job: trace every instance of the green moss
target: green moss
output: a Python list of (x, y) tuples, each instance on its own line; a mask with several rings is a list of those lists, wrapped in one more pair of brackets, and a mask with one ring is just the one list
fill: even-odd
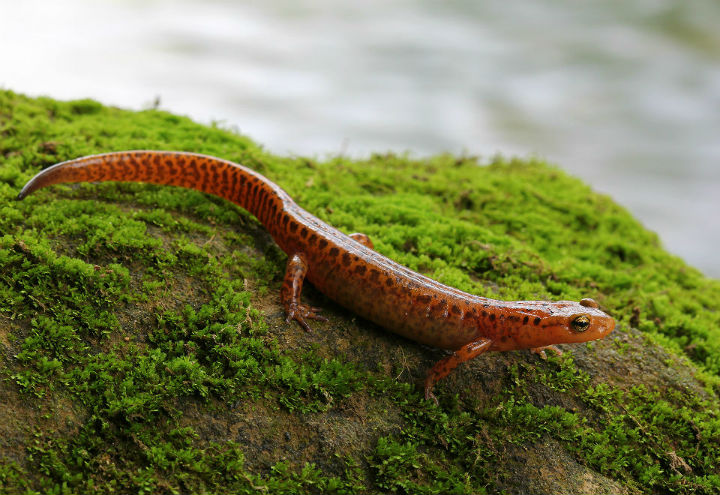
[[(0, 493), (256, 493), (491, 493), (499, 491), (545, 493), (716, 493), (720, 487), (720, 286), (665, 252), (656, 238), (613, 201), (541, 161), (495, 158), (483, 167), (472, 157), (438, 156), (419, 160), (391, 153), (357, 161), (338, 156), (324, 161), (274, 156), (237, 134), (158, 111), (126, 112), (88, 100), (64, 102), (0, 92), (0, 419)], [(619, 322), (612, 337), (590, 345), (564, 346), (565, 355), (544, 360), (524, 353), (489, 354), (465, 365), (436, 387), (440, 408), (423, 400), (417, 388), (426, 368), (443, 355), (389, 334), (338, 307), (308, 286), (305, 298), (325, 308), (330, 321), (309, 334), (286, 322), (276, 297), (286, 258), (255, 219), (233, 204), (195, 191), (135, 184), (54, 186), (16, 203), (15, 194), (40, 167), (86, 154), (140, 148), (189, 150), (241, 162), (274, 179), (308, 210), (347, 232), (367, 232), (380, 252), (412, 268), (471, 293), (510, 299), (597, 299)]]

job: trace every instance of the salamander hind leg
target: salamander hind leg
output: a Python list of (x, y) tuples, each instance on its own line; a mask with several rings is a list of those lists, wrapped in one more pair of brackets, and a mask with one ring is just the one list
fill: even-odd
[(491, 347), (492, 341), (487, 339), (479, 339), (468, 344), (455, 351), (450, 355), (440, 360), (428, 371), (425, 382), (425, 399), (428, 400), (432, 399), (437, 405), (438, 402), (432, 391), (434, 384), (449, 374), (455, 368), (460, 364), (476, 357), (485, 352)]
[(283, 283), (280, 294), (282, 303), (285, 309), (287, 324), (292, 320), (297, 321), (305, 331), (311, 331), (310, 327), (305, 320), (310, 319), (321, 321), (326, 321), (328, 319), (318, 314), (321, 308), (311, 307), (306, 305), (301, 302), (301, 295), (304, 279), (307, 273), (307, 264), (300, 255), (296, 254), (289, 258)]
[(366, 234), (358, 233), (353, 233), (348, 236), (365, 246), (371, 249), (374, 249), (374, 245), (371, 239)]

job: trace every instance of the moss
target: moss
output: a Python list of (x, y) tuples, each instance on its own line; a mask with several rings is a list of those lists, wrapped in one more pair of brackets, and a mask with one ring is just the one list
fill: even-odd
[[(0, 91), (0, 453), (0, 493), (187, 492), (242, 493), (498, 493), (716, 493), (720, 487), (720, 313), (720, 286), (665, 252), (656, 238), (613, 201), (543, 161), (494, 158), (481, 167), (475, 157), (438, 156), (422, 159), (384, 153), (360, 161), (338, 156), (324, 160), (273, 156), (245, 137), (159, 111), (128, 112), (89, 101), (63, 102)], [(544, 360), (521, 352), (488, 354), (463, 366), (436, 387), (440, 408), (423, 400), (417, 388), (426, 368), (443, 355), (383, 331), (307, 288), (304, 298), (325, 308), (330, 320), (309, 333), (286, 323), (276, 296), (286, 258), (255, 219), (233, 204), (195, 191), (135, 184), (54, 186), (16, 203), (18, 189), (41, 167), (88, 153), (141, 148), (189, 150), (241, 162), (274, 179), (308, 210), (345, 231), (368, 233), (379, 251), (412, 268), (471, 293), (510, 299), (597, 299), (620, 323), (612, 337), (590, 345), (564, 346), (565, 355)]]

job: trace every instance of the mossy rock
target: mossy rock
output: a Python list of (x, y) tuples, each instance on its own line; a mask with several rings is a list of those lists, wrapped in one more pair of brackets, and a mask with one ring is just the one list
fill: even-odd
[[(656, 238), (612, 200), (542, 161), (495, 158), (481, 165), (475, 157), (438, 156), (422, 159), (383, 153), (360, 161), (341, 156), (324, 159), (274, 156), (243, 136), (159, 111), (128, 112), (89, 101), (64, 102), (0, 92), (0, 493), (719, 493), (720, 467), (720, 285), (663, 250)], [(231, 203), (190, 190), (135, 184), (53, 186), (18, 202), (14, 199), (23, 184), (43, 166), (82, 155), (126, 149), (172, 149), (204, 153), (247, 164), (281, 185), (306, 209), (346, 232), (367, 232), (380, 252), (415, 270), (474, 294), (506, 299), (595, 299), (619, 321), (616, 331), (602, 342), (562, 347), (566, 354), (544, 360), (527, 352), (491, 353), (465, 364), (435, 388), (441, 405), (422, 400), (418, 386), (427, 368), (443, 354), (381, 330), (308, 288), (304, 298), (325, 308), (329, 323), (315, 323), (311, 334), (285, 322), (277, 295), (286, 258), (255, 219)]]

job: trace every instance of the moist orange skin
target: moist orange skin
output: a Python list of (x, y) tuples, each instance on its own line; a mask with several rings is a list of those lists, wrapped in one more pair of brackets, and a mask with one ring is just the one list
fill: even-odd
[[(585, 342), (602, 338), (613, 330), (615, 322), (589, 298), (579, 302), (501, 301), (472, 295), (442, 284), (409, 269), (374, 251), (370, 239), (362, 234), (346, 235), (299, 207), (285, 191), (265, 177), (241, 165), (205, 155), (157, 151), (128, 151), (84, 157), (57, 164), (42, 171), (26, 184), (18, 196), (20, 200), (37, 189), (57, 183), (109, 181), (141, 182), (182, 186), (220, 196), (239, 205), (258, 218), (289, 258), (281, 296), (289, 320), (294, 318), (305, 330), (311, 330), (305, 319), (325, 320), (317, 309), (302, 304), (300, 299), (303, 281), (307, 279), (320, 291), (343, 306), (395, 333), (424, 344), (454, 351), (451, 355), (439, 361), (428, 373), (425, 383), (425, 397), (434, 399), (432, 386), (459, 364), (487, 351), (530, 349), (543, 353), (543, 349), (559, 343)], [(572, 322), (581, 317), (589, 323), (581, 330)]]

